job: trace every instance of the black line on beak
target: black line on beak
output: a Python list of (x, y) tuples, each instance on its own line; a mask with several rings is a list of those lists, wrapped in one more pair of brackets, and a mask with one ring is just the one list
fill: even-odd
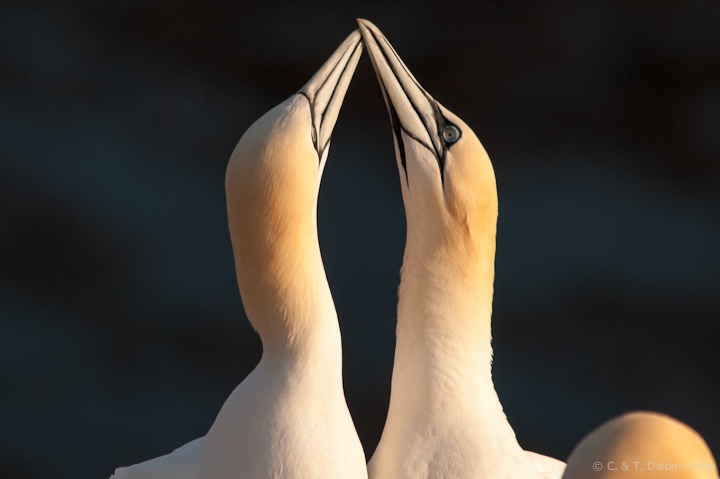
[[(316, 115), (315, 102), (316, 94), (313, 94), (312, 100), (304, 89), (296, 93), (303, 96), (308, 100), (311, 116), (311, 139), (318, 155), (319, 164), (321, 163), (323, 154), (330, 142), (332, 135), (329, 136), (325, 144), (319, 146), (320, 136), (320, 131), (315, 130), (315, 113)], [(333, 89), (325, 108), (320, 115), (321, 118), (319, 123), (321, 127), (326, 112), (336, 94), (338, 87), (351, 61), (347, 61), (344, 66)], [(344, 55), (338, 58), (338, 60), (324, 80), (322, 84), (317, 88), (315, 93), (319, 92), (324, 86), (341, 61)], [(360, 41), (355, 44), (349, 58), (351, 59), (357, 50), (363, 43)]]
[[(433, 109), (435, 120), (438, 130), (434, 133), (427, 128), (420, 112), (417, 107), (412, 101), (400, 82), (398, 81), (400, 87), (419, 119), (421, 123), (428, 133), (431, 140), (430, 146), (412, 134), (403, 126), (388, 94), (385, 94), (386, 103), (390, 112), (392, 126), (396, 136), (401, 154), (401, 163), (407, 176), (406, 158), (403, 140), (402, 141), (401, 131), (427, 149), (434, 155), (438, 163), (441, 179), (441, 184), (444, 190), (444, 169), (446, 148), (439, 133), (445, 122), (442, 114), (437, 103), (417, 82), (404, 65), (392, 46), (390, 45), (391, 50), (400, 64), (403, 68), (408, 76), (423, 94), (431, 105)], [(397, 79), (397, 73), (384, 50), (380, 45), (378, 38), (372, 30), (368, 29), (367, 30), (378, 45), (379, 50), (385, 59), (386, 64), (391, 68)], [(433, 134), (439, 135), (441, 147), (441, 151), (436, 150), (432, 139)], [(383, 89), (387, 92), (387, 90), (379, 73), (377, 76)]]

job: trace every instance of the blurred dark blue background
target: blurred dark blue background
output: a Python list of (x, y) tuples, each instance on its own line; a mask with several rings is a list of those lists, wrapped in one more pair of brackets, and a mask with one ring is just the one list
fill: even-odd
[[(439, 2), (425, 6), (378, 2), (359, 7), (334, 2), (296, 3), (107, 0), (103, 2), (4, 1), (0, 9), (0, 479), (106, 477), (117, 467), (161, 455), (205, 433), (228, 394), (258, 362), (261, 344), (244, 317), (235, 281), (224, 203), (224, 168), (236, 141), (256, 118), (300, 88), (353, 28), (358, 15), (380, 26), (427, 90), (474, 128), (495, 163), (500, 200), (494, 328), (495, 382), (522, 446), (564, 459), (579, 439), (600, 422), (630, 409), (653, 409), (676, 416), (701, 432), (720, 455), (720, 106), (720, 2), (565, 0), (527, 3)], [(373, 452), (385, 419), (393, 352), (396, 294), (404, 240), (404, 218), (388, 118), (369, 60), (362, 58), (336, 128), (319, 204), (321, 246), (343, 329), (346, 394), (368, 456)]]

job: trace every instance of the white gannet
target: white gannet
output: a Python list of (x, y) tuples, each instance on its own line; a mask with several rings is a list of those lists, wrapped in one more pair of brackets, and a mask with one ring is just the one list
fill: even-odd
[(605, 423), (586, 436), (574, 449), (569, 458), (563, 479), (718, 479), (718, 473), (716, 464), (708, 445), (697, 432), (680, 421), (659, 413), (637, 411), (622, 415)]
[(491, 315), (498, 206), (495, 177), (489, 157), (473, 132), (464, 122), (433, 99), (420, 85), (379, 30), (367, 20), (358, 20), (390, 114), (407, 222), (407, 238), (401, 273), (396, 334), (396, 345), (389, 410), (381, 440), (367, 468), (371, 479), (422, 479), (426, 478), (501, 479), (559, 478), (564, 468), (561, 461), (522, 450), (504, 413), (492, 381)]
[(362, 479), (367, 477), (364, 453), (345, 401), (342, 380), (340, 331), (319, 248), (316, 213), (319, 187), (332, 133), (343, 100), (362, 51), (361, 35), (355, 30), (301, 90), (260, 118), (243, 134), (228, 163), (226, 175), (227, 209), (239, 288), (247, 316), (263, 342), (263, 354), (259, 364), (229, 396), (207, 434), (164, 456), (114, 472), (114, 479)]

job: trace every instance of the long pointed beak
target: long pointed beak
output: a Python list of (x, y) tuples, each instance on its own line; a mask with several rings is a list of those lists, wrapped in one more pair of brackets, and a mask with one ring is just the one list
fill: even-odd
[(311, 108), (313, 127), (313, 140), (320, 159), (329, 143), (342, 104), (350, 82), (362, 52), (362, 35), (356, 30), (347, 38), (303, 88), (298, 92), (308, 98)]
[(438, 128), (442, 124), (441, 115), (437, 102), (422, 87), (413, 76), (380, 30), (367, 20), (358, 19), (362, 36), (376, 73), (389, 111), (394, 132), (398, 141), (402, 141), (401, 131), (433, 152), (438, 158), (442, 157), (443, 149)]

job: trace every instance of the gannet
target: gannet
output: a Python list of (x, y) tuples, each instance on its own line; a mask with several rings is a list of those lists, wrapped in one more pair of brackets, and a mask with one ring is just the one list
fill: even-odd
[(642, 411), (637, 411), (622, 415), (605, 423), (586, 436), (574, 449), (569, 458), (563, 479), (718, 479), (718, 473), (716, 464), (708, 445), (696, 431), (678, 420), (662, 414)]
[(259, 364), (229, 396), (207, 434), (164, 456), (114, 472), (114, 479), (363, 479), (367, 477), (364, 453), (346, 404), (341, 375), (341, 338), (335, 308), (325, 274), (318, 241), (316, 213), (319, 187), (332, 133), (343, 99), (362, 51), (361, 35), (355, 30), (300, 91), (262, 116), (244, 133), (231, 156), (226, 171), (226, 190), (229, 228), (234, 253), (238, 285), (247, 316), (262, 340), (263, 354)]
[(495, 177), (489, 157), (474, 133), (462, 120), (442, 106), (423, 89), (379, 30), (367, 20), (358, 20), (366, 47), (376, 72), (390, 115), (407, 223), (407, 239), (401, 271), (395, 353), (388, 416), (379, 444), (368, 466), (370, 479), (422, 479), (426, 478), (501, 479), (559, 478), (565, 465), (560, 461), (522, 450), (505, 415), (492, 381), (491, 315), (498, 206)]

